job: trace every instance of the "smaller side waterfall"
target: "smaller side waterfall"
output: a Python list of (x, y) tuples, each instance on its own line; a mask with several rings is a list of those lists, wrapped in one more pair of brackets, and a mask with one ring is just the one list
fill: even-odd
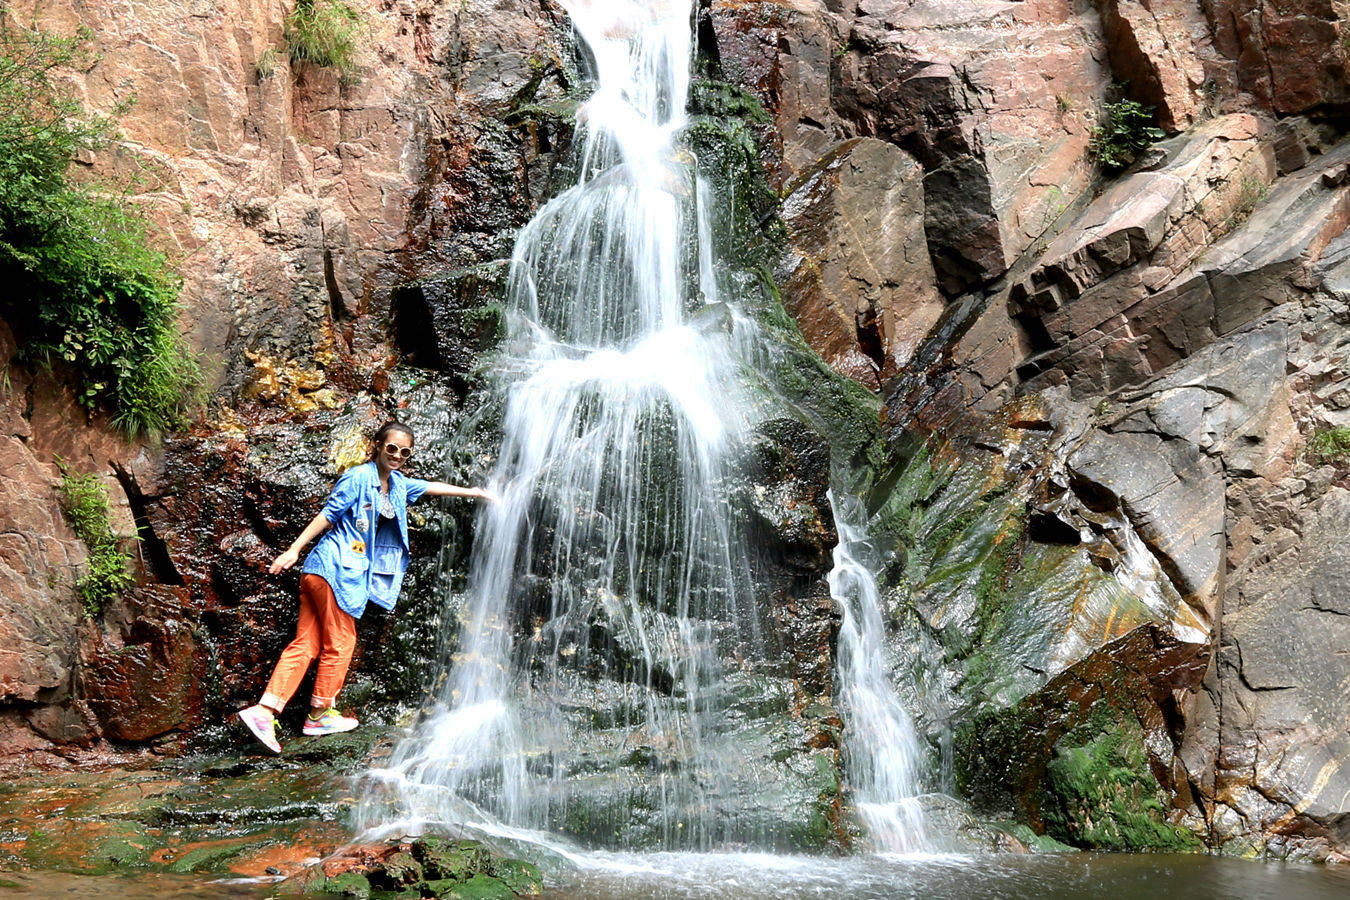
[(876, 851), (909, 854), (930, 849), (919, 802), (921, 753), (913, 723), (890, 681), (885, 664), (884, 631), (879, 591), (873, 569), (864, 561), (870, 548), (861, 529), (851, 525), (831, 492), (839, 541), (833, 552), (834, 567), (827, 577), (831, 594), (842, 612), (837, 654), (838, 691), (844, 727), (844, 768), (852, 785), (854, 804)]

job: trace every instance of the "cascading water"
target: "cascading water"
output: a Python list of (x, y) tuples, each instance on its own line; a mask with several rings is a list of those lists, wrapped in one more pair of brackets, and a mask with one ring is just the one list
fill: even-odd
[(839, 539), (833, 553), (834, 566), (828, 577), (831, 594), (842, 611), (837, 653), (840, 707), (844, 719), (846, 768), (853, 786), (853, 801), (875, 848), (887, 852), (912, 852), (929, 849), (917, 795), (920, 791), (919, 767), (922, 756), (912, 721), (896, 693), (885, 664), (884, 631), (879, 590), (872, 567), (866, 562), (866, 536), (841, 513), (839, 499), (832, 496)]
[[(757, 410), (744, 372), (753, 365), (757, 331), (740, 315), (698, 315), (702, 308), (721, 309), (707, 214), (708, 193), (691, 154), (680, 147), (693, 53), (690, 0), (562, 0), (593, 59), (597, 88), (576, 118), (584, 137), (577, 184), (547, 204), (517, 237), (508, 289), (508, 341), (498, 369), (505, 402), (503, 442), (489, 486), (501, 498), (478, 518), (461, 642), (432, 713), (394, 751), (362, 811), (363, 825), (413, 831), (438, 825), (567, 833), (593, 846), (643, 845), (682, 849), (792, 845), (764, 809), (783, 802), (784, 782), (801, 774), (754, 763), (773, 759), (740, 709), (782, 701), (783, 688), (753, 668), (765, 655), (749, 557), (727, 493)], [(861, 579), (849, 562), (850, 536), (836, 553), (835, 584), (846, 624), (842, 697), (864, 742), (889, 740), (908, 720), (875, 712), (884, 699), (867, 655), (875, 652), (877, 612), (855, 612)], [(901, 776), (887, 772), (895, 753), (850, 751), (862, 770), (858, 799), (900, 815), (895, 791), (913, 782), (912, 756)], [(888, 831), (881, 844), (892, 849), (914, 845)], [(893, 832), (916, 827), (903, 816), (885, 825)]]

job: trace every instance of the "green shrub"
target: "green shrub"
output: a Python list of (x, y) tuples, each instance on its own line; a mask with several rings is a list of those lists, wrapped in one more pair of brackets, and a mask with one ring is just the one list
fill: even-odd
[(1124, 99), (1117, 102), (1107, 102), (1099, 123), (1092, 129), (1089, 146), (1090, 153), (1107, 169), (1122, 169), (1134, 162), (1141, 151), (1165, 136), (1162, 130), (1154, 126), (1154, 107), (1144, 105), (1130, 99)]
[(60, 503), (67, 520), (88, 551), (88, 571), (76, 581), (76, 588), (82, 600), (86, 614), (91, 618), (98, 616), (108, 601), (114, 599), (133, 585), (135, 581), (129, 571), (129, 556), (120, 549), (120, 539), (112, 529), (108, 497), (99, 479), (93, 474), (73, 475), (63, 462), (58, 461), (63, 476), (59, 490)]
[(355, 81), (359, 73), (357, 36), (361, 21), (357, 11), (342, 0), (297, 0), (295, 8), (285, 21), (284, 38), (288, 48), (290, 61), (295, 64), (308, 63), (316, 66), (334, 68), (343, 82), (349, 83)]
[(1306, 452), (1309, 457), (1318, 462), (1331, 462), (1345, 459), (1350, 456), (1350, 426), (1341, 426), (1316, 431), (1308, 443)]
[(114, 137), (112, 119), (84, 112), (54, 78), (57, 70), (86, 61), (82, 46), (90, 33), (62, 38), (17, 27), (0, 13), (0, 275), (7, 287), (0, 307), (20, 338), (22, 360), (39, 363), (66, 362), (78, 373), (77, 397), (86, 408), (111, 407), (115, 423), (129, 435), (161, 433), (181, 425), (187, 405), (195, 399), (200, 374), (176, 328), (180, 281), (163, 254), (152, 248), (148, 221), (126, 198), (98, 186), (72, 183), (67, 174), (77, 154), (102, 148)]

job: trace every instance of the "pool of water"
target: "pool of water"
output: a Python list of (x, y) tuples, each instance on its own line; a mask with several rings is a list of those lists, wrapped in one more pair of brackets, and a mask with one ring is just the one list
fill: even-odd
[[(965, 900), (1002, 897), (1011, 900), (1054, 898), (1138, 898), (1183, 897), (1189, 900), (1241, 898), (1299, 900), (1350, 897), (1350, 869), (1197, 856), (1102, 854), (1089, 853), (1035, 856), (994, 855), (812, 857), (728, 854), (599, 854), (583, 859), (575, 870), (557, 875), (545, 893), (547, 900), (805, 900), (811, 898)], [(275, 885), (248, 880), (150, 874), (131, 876), (80, 876), (40, 872), (0, 873), (0, 896), (14, 896), (138, 900), (254, 900), (272, 895)]]
[(1057, 855), (858, 856), (838, 859), (747, 854), (659, 854), (598, 856), (590, 859), (571, 881), (546, 891), (549, 900), (690, 900), (706, 898), (755, 900), (805, 900), (809, 898), (968, 900), (972, 898), (1007, 898), (1011, 900), (1053, 898), (1266, 898), (1274, 900), (1320, 900), (1331, 897), (1350, 897), (1350, 869), (1198, 856), (1073, 853)]

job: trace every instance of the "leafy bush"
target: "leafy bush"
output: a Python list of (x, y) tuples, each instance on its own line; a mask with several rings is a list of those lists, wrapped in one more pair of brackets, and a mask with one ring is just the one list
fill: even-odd
[(1154, 107), (1141, 104), (1132, 100), (1124, 99), (1117, 102), (1107, 102), (1100, 122), (1092, 129), (1089, 146), (1090, 153), (1107, 169), (1122, 169), (1134, 162), (1141, 151), (1165, 136), (1162, 130), (1154, 126)]
[(359, 74), (357, 36), (361, 21), (357, 11), (342, 0), (297, 0), (295, 8), (285, 21), (284, 38), (288, 48), (291, 62), (296, 64), (307, 63), (317, 66), (334, 68), (343, 82), (354, 82)]
[(7, 287), (1, 308), (20, 337), (24, 361), (46, 363), (63, 360), (78, 371), (77, 397), (86, 408), (112, 407), (115, 424), (129, 435), (156, 434), (179, 426), (200, 382), (198, 370), (175, 326), (180, 281), (163, 254), (152, 248), (147, 220), (125, 197), (69, 180), (68, 173), (76, 155), (104, 147), (114, 136), (112, 119), (84, 112), (55, 79), (56, 70), (83, 62), (87, 30), (70, 39), (18, 28), (0, 13), (0, 275)]
[(128, 570), (129, 556), (121, 550), (118, 536), (114, 532), (111, 525), (109, 499), (99, 479), (93, 474), (73, 475), (63, 463), (57, 461), (61, 468), (60, 503), (67, 520), (88, 551), (88, 572), (75, 582), (87, 616), (97, 617), (107, 603), (131, 587), (135, 581)]
[(1308, 456), (1314, 460), (1321, 463), (1343, 460), (1350, 456), (1350, 426), (1342, 426), (1316, 431), (1308, 443), (1306, 451)]

